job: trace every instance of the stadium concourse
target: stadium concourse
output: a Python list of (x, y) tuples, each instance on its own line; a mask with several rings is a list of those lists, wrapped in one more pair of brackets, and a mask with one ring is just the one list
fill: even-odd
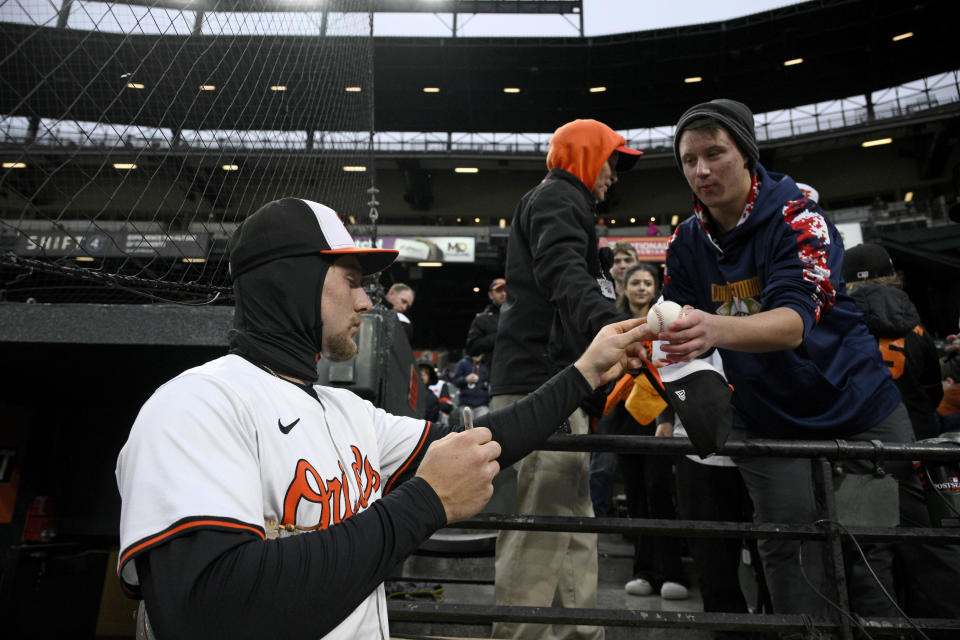
[[(409, 398), (427, 392), (409, 373), (419, 357), (451, 370), (460, 357), (472, 319), (486, 306), (489, 283), (503, 275), (513, 213), (521, 196), (543, 178), (551, 133), (575, 117), (605, 121), (645, 154), (600, 203), (596, 230), (601, 245), (629, 242), (643, 261), (661, 267), (668, 237), (692, 212), (689, 190), (673, 157), (673, 125), (688, 106), (722, 96), (743, 101), (753, 110), (761, 163), (816, 188), (820, 205), (844, 235), (844, 244), (879, 243), (890, 253), (926, 328), (938, 341), (957, 332), (960, 300), (960, 67), (949, 0), (862, 0), (774, 2), (758, 13), (750, 2), (719, 18), (617, 32), (590, 32), (592, 0), (305, 0), (294, 4), (264, 0), (131, 0), (127, 2), (19, 0), (0, 4), (0, 348), (7, 375), (0, 401), (0, 621), (9, 637), (133, 638), (132, 605), (120, 592), (115, 572), (120, 504), (113, 469), (140, 405), (165, 379), (224, 353), (234, 310), (226, 242), (239, 223), (264, 203), (287, 195), (313, 200), (333, 207), (359, 243), (397, 249), (401, 258), (366, 288), (375, 302), (392, 283), (405, 282), (416, 291), (411, 341), (399, 336), (384, 305), (365, 317), (357, 358), (347, 366), (320, 365), (321, 381), (346, 387), (396, 413), (422, 415), (423, 404)], [(437, 536), (392, 575), (396, 582), (443, 586), (444, 604), (481, 607), (425, 613), (436, 602), (415, 595), (392, 604), (396, 635), (487, 636), (493, 611), (493, 540), (495, 522)], [(695, 571), (684, 557), (691, 598), (675, 601), (624, 594), (632, 552), (618, 512), (600, 538), (599, 608), (608, 614), (607, 638), (707, 638), (716, 625), (680, 615), (703, 611)], [(404, 14), (446, 24), (443, 35), (386, 36), (380, 26)], [(501, 36), (471, 30), (484, 19), (531, 25), (530, 34)], [(841, 637), (849, 637), (852, 623), (838, 616)]]

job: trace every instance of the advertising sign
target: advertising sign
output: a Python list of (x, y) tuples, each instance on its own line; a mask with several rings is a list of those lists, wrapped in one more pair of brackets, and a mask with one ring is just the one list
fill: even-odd
[(665, 259), (666, 251), (670, 240), (670, 236), (625, 236), (619, 237), (608, 236), (599, 238), (599, 247), (609, 246), (611, 247), (618, 242), (627, 242), (633, 246), (637, 251), (639, 261), (644, 262), (663, 262)]
[[(461, 263), (471, 263), (475, 261), (476, 238), (469, 236), (458, 237), (452, 236), (432, 236), (428, 237), (384, 236), (377, 239), (377, 248), (394, 249), (399, 250), (398, 261), (413, 262), (430, 261), (434, 262)], [(358, 246), (371, 247), (370, 237), (358, 237), (354, 239)]]

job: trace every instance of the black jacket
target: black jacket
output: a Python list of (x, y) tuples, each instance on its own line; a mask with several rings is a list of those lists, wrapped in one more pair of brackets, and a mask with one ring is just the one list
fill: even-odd
[(466, 353), (471, 356), (483, 355), (483, 361), (489, 373), (491, 369), (500, 313), (500, 307), (490, 302), (481, 313), (477, 313), (469, 328), (465, 346)]
[(630, 317), (616, 309), (613, 299), (603, 296), (599, 280), (603, 280), (612, 292), (613, 284), (602, 272), (598, 256), (598, 243), (595, 230), (596, 208), (593, 195), (578, 178), (561, 169), (552, 169), (540, 184), (523, 196), (518, 205), (512, 223), (506, 262), (507, 298), (501, 308), (491, 379), (492, 395), (530, 393), (560, 369), (576, 360), (599, 330), (608, 323)]
[(884, 362), (889, 369), (900, 391), (917, 439), (933, 438), (939, 434), (935, 411), (943, 395), (938, 356), (932, 338), (921, 325), (919, 315), (914, 305), (902, 290), (878, 284), (865, 284), (850, 292), (870, 331), (877, 338)]

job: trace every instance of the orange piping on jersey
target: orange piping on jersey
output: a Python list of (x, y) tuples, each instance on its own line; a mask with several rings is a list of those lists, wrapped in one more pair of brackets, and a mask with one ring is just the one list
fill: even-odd
[(384, 491), (384, 495), (387, 495), (392, 489), (393, 485), (397, 478), (401, 476), (406, 469), (417, 456), (424, 444), (431, 427), (431, 422), (426, 420), (426, 425), (418, 445), (399, 470), (393, 474)]
[(247, 530), (256, 534), (262, 539), (266, 539), (264, 532), (255, 526), (218, 520), (197, 520), (182, 524), (146, 540), (129, 549), (122, 557), (119, 566), (121, 568), (130, 560), (132, 556), (146, 548), (156, 544), (187, 529), (202, 526), (214, 526), (235, 529)]

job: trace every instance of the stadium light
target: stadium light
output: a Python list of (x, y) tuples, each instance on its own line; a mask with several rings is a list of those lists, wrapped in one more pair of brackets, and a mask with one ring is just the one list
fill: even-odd
[(909, 203), (913, 201), (914, 196), (914, 192), (910, 191), (909, 191), (905, 194), (904, 199), (904, 203)]
[(786, 60), (783, 64), (785, 66), (792, 66), (800, 64), (804, 62), (804, 60), (802, 57)]
[(679, 221), (679, 216), (676, 214), (674, 214), (671, 219), (671, 223), (670, 221), (671, 226), (675, 227), (678, 225)]
[(345, 87), (345, 91), (348, 92), (361, 92), (362, 88), (358, 86), (347, 86), (349, 87)]
[(424, 87), (423, 90), (424, 93), (439, 93), (440, 91), (441, 90), (437, 87)]
[(345, 172), (364, 172), (367, 170), (366, 166), (360, 165), (346, 165), (341, 168)]
[(698, 76), (694, 76), (692, 77), (688, 77), (684, 78), (684, 83), (690, 84), (693, 83), (698, 83), (702, 81), (702, 77)]
[(905, 32), (892, 37), (892, 41), (897, 42), (911, 37), (914, 35), (913, 32)]
[(21, 169), (26, 168), (26, 164), (22, 162), (3, 162), (1, 166), (5, 169)]
[(520, 88), (512, 87), (506, 87), (502, 89), (504, 93), (512, 94), (516, 94), (520, 93)]
[(217, 90), (215, 85), (211, 85), (203, 84), (205, 85), (200, 85), (200, 90), (203, 91), (213, 91)]
[(479, 217), (475, 217), (474, 221), (477, 225), (478, 224), (482, 221), (481, 220)]
[(630, 219), (630, 223), (633, 224), (636, 222), (636, 218), (635, 217), (631, 217)]
[(145, 85), (141, 83), (133, 82), (128, 82), (126, 86), (126, 87), (130, 89), (143, 90), (145, 87)]
[(286, 91), (287, 89), (286, 85), (271, 85), (270, 88), (271, 91), (282, 92)]
[(239, 170), (239, 165), (235, 164), (224, 164), (221, 168), (225, 171), (235, 171)]
[(119, 170), (133, 170), (137, 169), (137, 164), (133, 163), (113, 163), (113, 168)]
[(189, 264), (194, 263), (202, 263), (206, 262), (206, 258), (198, 257), (185, 257), (181, 258), (181, 262)]
[(504, 218), (500, 218), (498, 223), (498, 227), (502, 229), (506, 228), (506, 219)]
[(862, 142), (861, 147), (866, 148), (884, 145), (892, 143), (892, 138), (884, 138), (880, 139), (870, 140)]
[(441, 262), (419, 262), (418, 261), (417, 266), (422, 267), (441, 267), (443, 263)]
[(464, 174), (475, 174), (479, 172), (479, 169), (476, 167), (457, 167), (454, 169), (455, 173)]
[(607, 88), (604, 86), (598, 86), (594, 87), (590, 87), (589, 90), (590, 93), (601, 93), (606, 92)]
[(475, 293), (479, 293), (480, 291), (480, 287), (475, 287), (477, 286), (473, 287), (473, 292)]
[(78, 262), (93, 262), (95, 258), (88, 256), (78, 256), (73, 259)]

